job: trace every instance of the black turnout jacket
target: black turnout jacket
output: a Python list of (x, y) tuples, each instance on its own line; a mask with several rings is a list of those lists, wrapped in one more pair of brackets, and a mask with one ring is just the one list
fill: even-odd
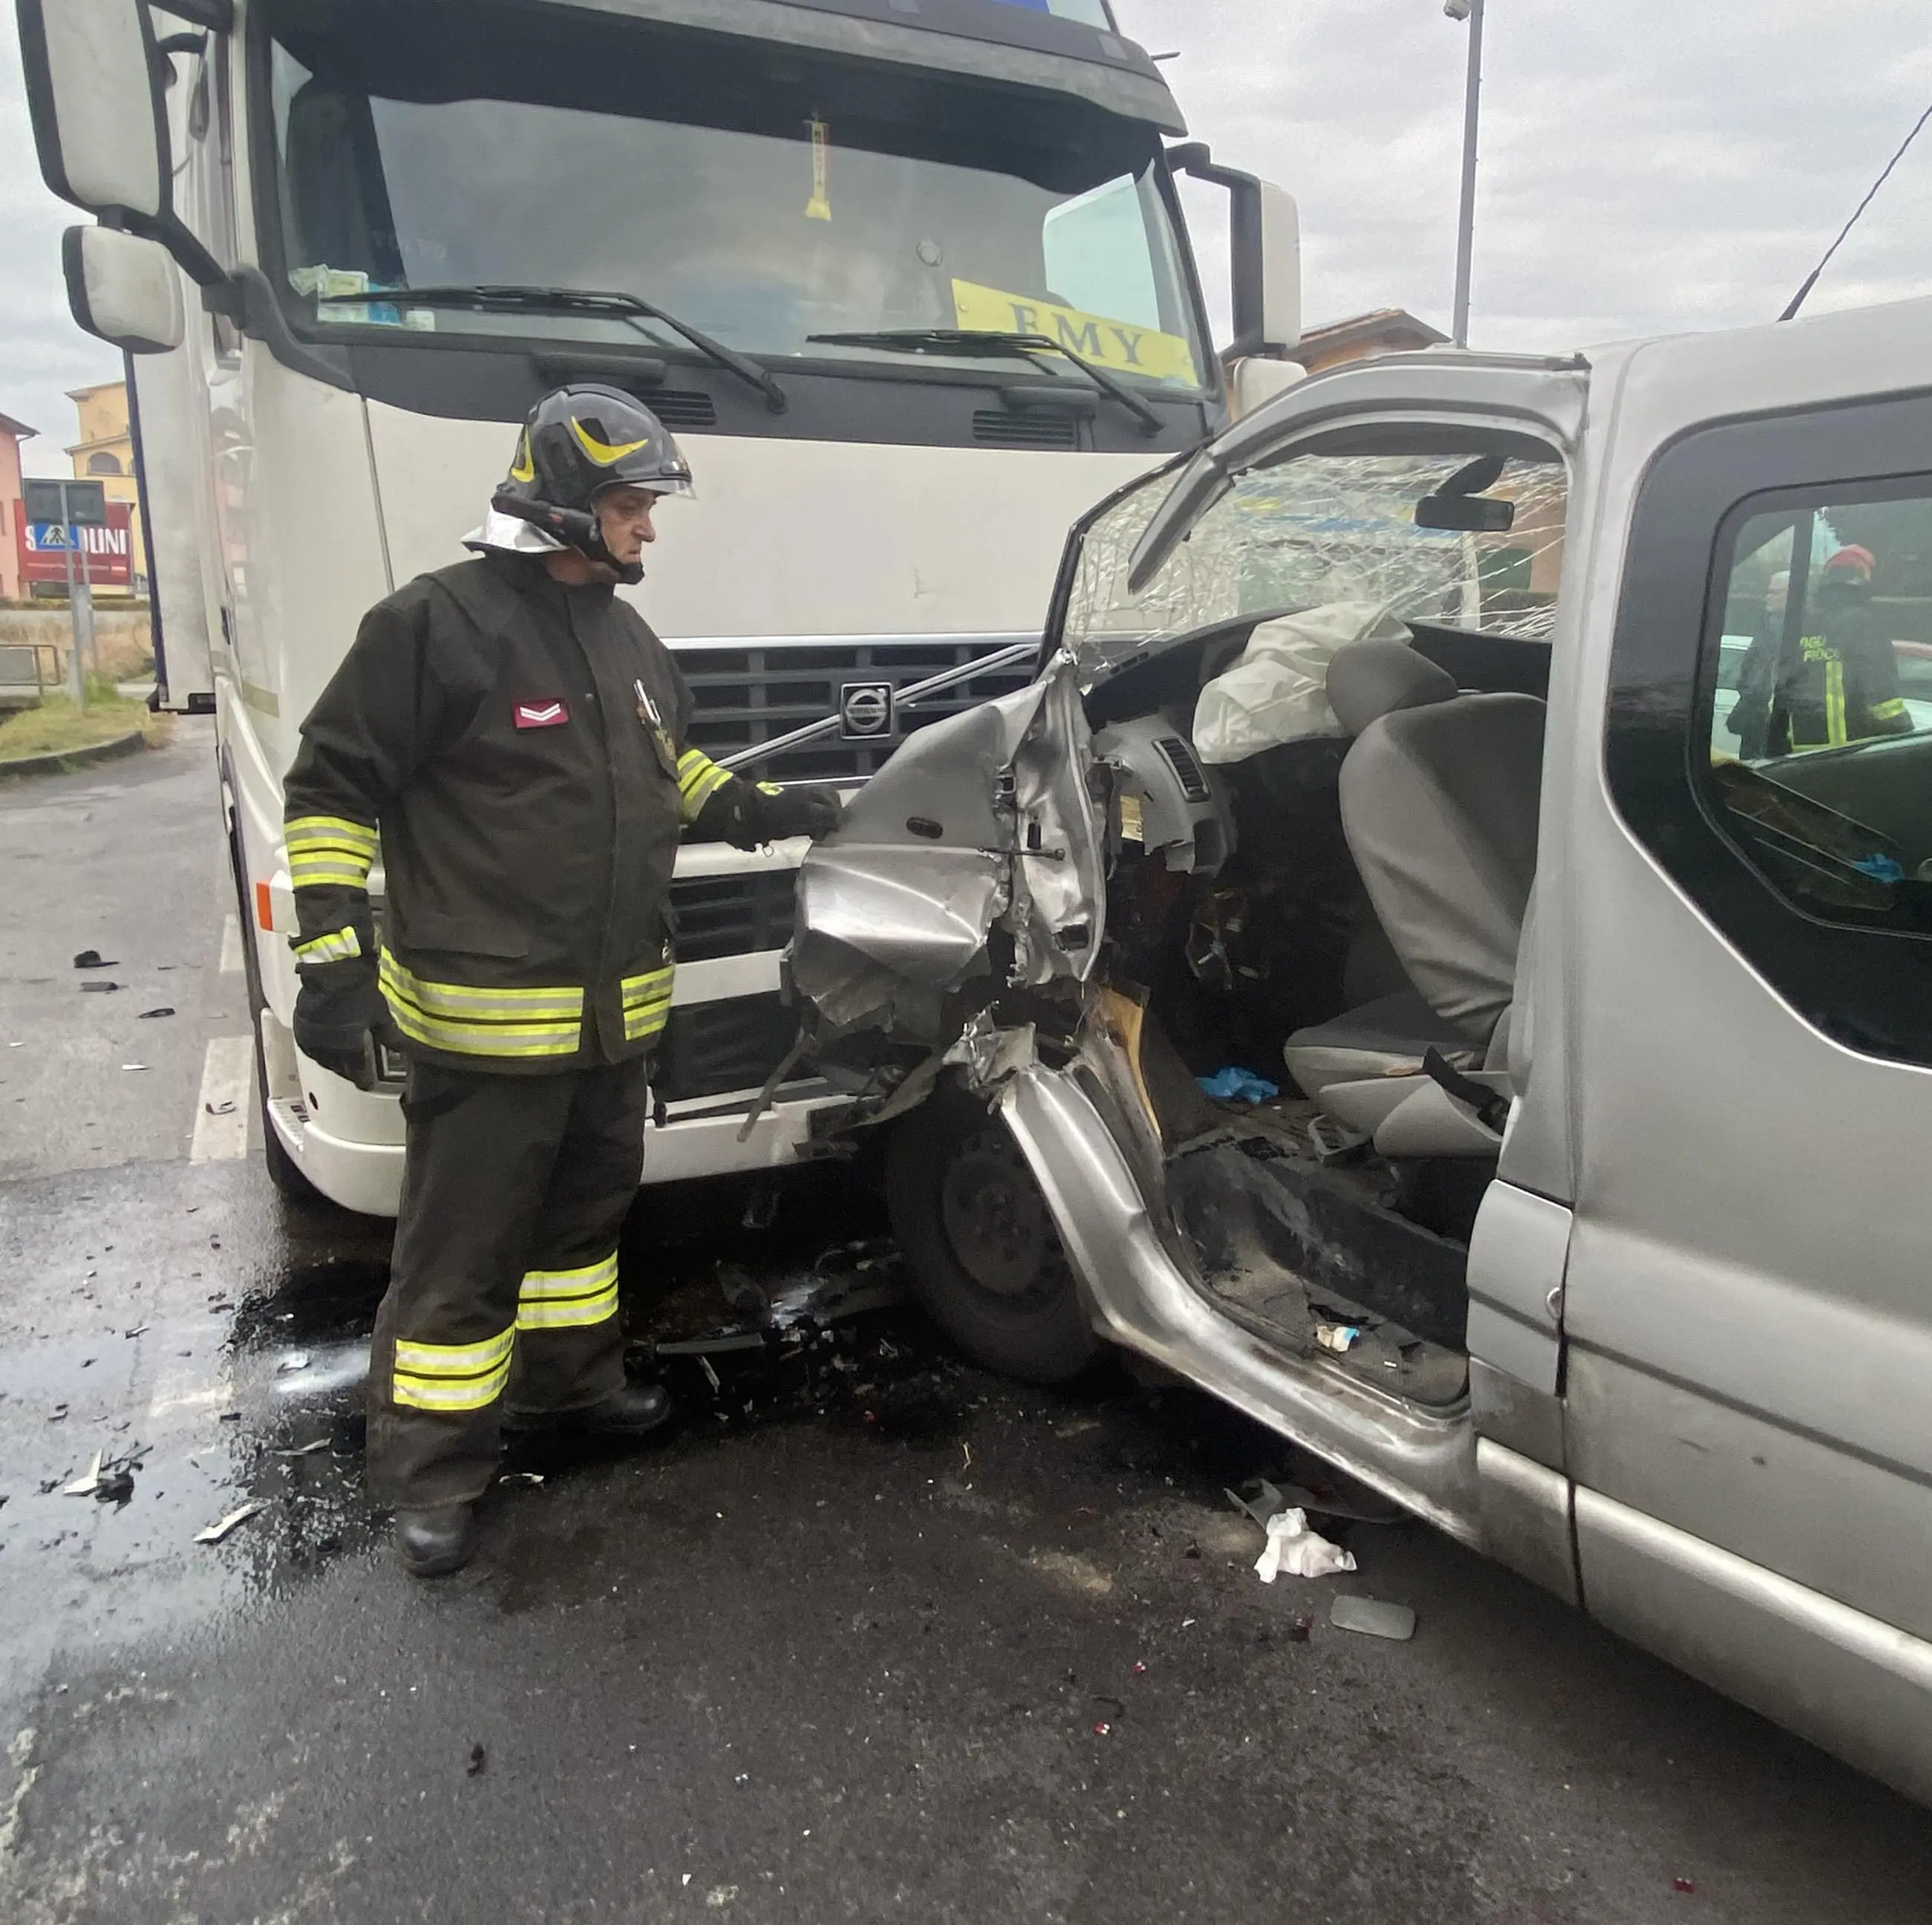
[[(686, 742), (691, 694), (672, 656), (637, 613), (608, 587), (560, 586), (534, 557), (491, 552), (418, 578), (370, 610), (348, 654), (308, 718), (285, 786), (285, 838), (300, 929), (292, 941), (299, 970), (340, 976), (344, 962), (379, 970), (382, 995), (412, 1054), (457, 1066), (530, 1074), (619, 1060), (648, 1052), (666, 1022), (673, 984), (669, 886), (680, 835), (711, 804), (728, 802), (740, 782)], [(374, 928), (367, 879), (380, 852), (386, 883), (382, 929)]]

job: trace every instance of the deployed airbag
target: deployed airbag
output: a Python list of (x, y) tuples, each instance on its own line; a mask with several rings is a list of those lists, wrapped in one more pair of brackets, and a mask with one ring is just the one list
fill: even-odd
[(1384, 603), (1343, 601), (1310, 608), (1257, 625), (1238, 662), (1204, 684), (1196, 704), (1191, 739), (1202, 760), (1212, 764), (1230, 764), (1291, 741), (1347, 734), (1328, 699), (1328, 666), (1336, 651), (1352, 642), (1371, 637), (1406, 641), (1408, 631)]

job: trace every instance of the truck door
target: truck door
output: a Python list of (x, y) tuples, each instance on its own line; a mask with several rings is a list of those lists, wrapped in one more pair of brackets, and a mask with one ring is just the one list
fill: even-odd
[[(1606, 605), (1581, 676), (1603, 675), (1602, 758), (1580, 755), (1564, 873), (1578, 1185), (1564, 1290), (1566, 1439), (1584, 1602), (1594, 1614), (1748, 1701), (1911, 1789), (1932, 1795), (1932, 1188), (1923, 1167), (1932, 1114), (1932, 409), (1923, 312), (1893, 308), (1725, 341), (1642, 349), (1626, 372), (1613, 470), (1633, 506), (1621, 592), (1595, 567)], [(1917, 398), (1859, 399), (1831, 390), (1853, 383), (1919, 390)]]
[[(221, 596), (209, 591), (220, 571), (213, 549), (208, 424), (211, 382), (234, 359), (235, 335), (226, 320), (204, 312), (198, 290), (183, 277), (188, 327), (182, 346), (166, 353), (125, 358), (145, 524), (159, 706), (178, 713), (212, 712), (214, 641), (220, 632)], [(229, 36), (213, 32), (179, 37), (181, 44), (167, 57), (171, 77), (165, 92), (174, 172), (174, 205), (183, 222), (222, 266), (232, 266), (235, 248)]]

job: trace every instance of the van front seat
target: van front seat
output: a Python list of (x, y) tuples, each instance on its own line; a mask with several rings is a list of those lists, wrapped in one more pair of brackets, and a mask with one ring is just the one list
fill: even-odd
[(1504, 1064), (1517, 958), (1534, 873), (1545, 704), (1526, 694), (1460, 694), (1448, 674), (1403, 644), (1371, 639), (1338, 650), (1328, 671), (1329, 703), (1353, 738), (1338, 778), (1344, 833), (1374, 909), (1417, 993), (1417, 1004), (1395, 996), (1290, 1037), (1283, 1055), (1298, 1084), (1340, 1122), (1375, 1136), (1377, 1149), (1388, 1155), (1493, 1155), (1497, 1136), (1418, 1071), (1423, 1054), (1433, 1046), (1457, 1069), (1471, 1066), (1477, 1080), (1498, 1095), (1509, 1094)]

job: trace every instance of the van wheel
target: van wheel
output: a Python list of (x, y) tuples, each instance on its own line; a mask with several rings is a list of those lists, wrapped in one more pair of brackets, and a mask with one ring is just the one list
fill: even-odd
[(1004, 1374), (1036, 1383), (1060, 1384), (1078, 1377), (1100, 1355), (1103, 1345), (1088, 1322), (1052, 1219), (1024, 1156), (1002, 1123), (966, 1091), (945, 1087), (897, 1124), (886, 1147), (885, 1170), (889, 1216), (906, 1259), (914, 1296), (940, 1329), (973, 1359)]

